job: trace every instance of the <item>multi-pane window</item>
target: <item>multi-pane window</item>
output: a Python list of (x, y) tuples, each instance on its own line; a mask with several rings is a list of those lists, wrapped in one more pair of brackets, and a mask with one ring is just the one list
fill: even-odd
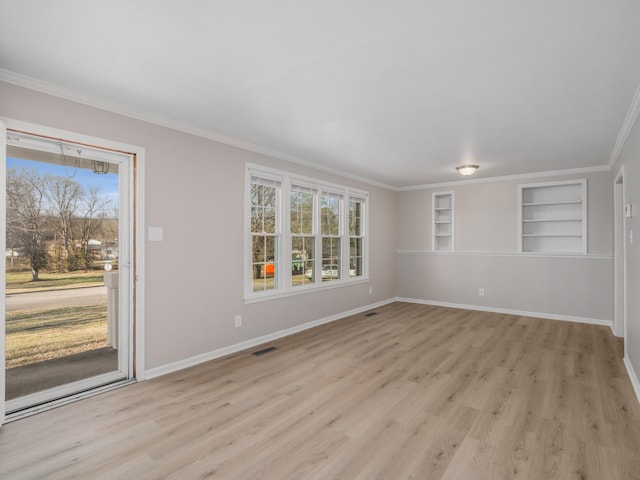
[(251, 260), (245, 266), (246, 284), (245, 293), (247, 300), (296, 293), (320, 287), (327, 282), (339, 284), (362, 280), (367, 275), (366, 217), (367, 192), (351, 189), (305, 177), (292, 176), (284, 172), (256, 166), (248, 166), (247, 175), (249, 198), (246, 206), (249, 223), (247, 230), (246, 258)]
[(279, 181), (274, 179), (252, 176), (250, 197), (251, 201), (250, 223), (251, 237), (252, 277), (252, 291), (260, 291), (278, 288), (278, 271), (279, 223), (278, 208), (281, 185)]
[(317, 195), (317, 189), (301, 185), (292, 184), (290, 188), (289, 200), (291, 243), (291, 286), (303, 285), (315, 282), (315, 232), (314, 219), (315, 199)]
[(364, 227), (363, 223), (364, 203), (364, 199), (351, 197), (349, 203), (349, 243), (350, 247), (349, 268), (349, 277), (359, 277), (363, 275), (364, 241)]
[(321, 220), (321, 231), (322, 253), (321, 273), (322, 281), (331, 281), (341, 279), (341, 207), (343, 198), (341, 194), (330, 192), (323, 192), (321, 198), (321, 206), (320, 210)]

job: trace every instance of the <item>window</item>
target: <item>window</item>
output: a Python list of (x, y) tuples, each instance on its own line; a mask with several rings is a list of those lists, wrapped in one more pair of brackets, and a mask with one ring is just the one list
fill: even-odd
[(292, 184), (289, 193), (290, 203), (291, 261), (291, 286), (298, 286), (313, 283), (315, 279), (315, 247), (314, 208), (317, 190), (312, 187)]
[(329, 285), (338, 285), (366, 279), (367, 266), (366, 205), (368, 196), (366, 192), (262, 167), (247, 164), (248, 194), (247, 208), (246, 277), (245, 296), (248, 300), (294, 294)]
[(323, 192), (321, 200), (321, 230), (322, 252), (322, 264), (321, 275), (322, 281), (333, 281), (341, 278), (341, 208), (343, 199), (341, 194), (327, 192)]
[(279, 279), (278, 256), (278, 248), (280, 241), (278, 207), (281, 187), (281, 183), (276, 179), (266, 177), (252, 176), (250, 197), (251, 205), (250, 219), (252, 267), (253, 276), (252, 291), (263, 291), (277, 288)]
[(349, 207), (349, 243), (350, 247), (349, 272), (349, 277), (359, 277), (363, 275), (363, 252), (364, 232), (363, 217), (365, 200), (361, 198), (350, 198)]

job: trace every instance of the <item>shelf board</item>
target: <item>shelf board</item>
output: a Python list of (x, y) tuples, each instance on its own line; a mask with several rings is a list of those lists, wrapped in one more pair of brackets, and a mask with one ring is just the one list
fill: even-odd
[(562, 237), (571, 238), (579, 238), (583, 236), (580, 234), (524, 234), (521, 236), (526, 237), (559, 237), (564, 238)]
[(437, 207), (433, 209), (436, 211), (451, 211), (451, 207)]
[(535, 222), (580, 222), (583, 220), (580, 218), (561, 218), (557, 219), (523, 219), (522, 222), (534, 223)]
[(453, 222), (449, 221), (436, 221), (433, 223), (438, 224), (450, 224)]
[(436, 234), (433, 236), (438, 237), (451, 237), (451, 234)]
[(531, 206), (543, 206), (564, 205), (570, 205), (574, 204), (578, 205), (582, 204), (582, 201), (578, 200), (575, 201), (568, 201), (546, 202), (526, 203), (522, 203), (523, 208), (524, 207)]

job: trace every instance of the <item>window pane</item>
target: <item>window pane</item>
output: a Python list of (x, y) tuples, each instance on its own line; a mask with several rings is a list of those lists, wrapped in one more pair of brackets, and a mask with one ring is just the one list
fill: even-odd
[(255, 233), (276, 233), (276, 187), (257, 184), (251, 184), (251, 231)]
[(264, 219), (264, 233), (276, 233), (276, 213), (275, 209), (269, 207), (264, 209), (263, 217)]
[(350, 262), (349, 273), (350, 277), (363, 276), (362, 263), (363, 258), (362, 247), (362, 238), (350, 238)]
[(337, 196), (327, 194), (323, 194), (321, 204), (321, 235), (339, 235), (339, 218), (340, 198)]
[(253, 291), (267, 290), (272, 289), (277, 287), (277, 237), (264, 235), (254, 235), (252, 238), (252, 265)]
[(315, 240), (314, 237), (292, 237), (292, 286), (302, 285), (314, 282), (314, 244)]
[(290, 207), (291, 233), (298, 234), (313, 234), (313, 199), (314, 195), (312, 193), (293, 191), (290, 195)]
[(362, 226), (361, 222), (362, 210), (362, 201), (355, 199), (351, 199), (349, 209), (349, 235), (354, 236), (358, 236), (362, 235)]
[(322, 239), (322, 263), (321, 272), (323, 281), (335, 280), (340, 278), (340, 238), (327, 237)]
[(251, 210), (251, 233), (259, 233), (264, 231), (263, 215), (262, 208), (252, 205)]

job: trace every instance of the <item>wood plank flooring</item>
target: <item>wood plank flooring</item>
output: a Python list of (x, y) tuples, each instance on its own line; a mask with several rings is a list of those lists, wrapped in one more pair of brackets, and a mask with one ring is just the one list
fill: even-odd
[(0, 478), (5, 479), (290, 479), (427, 479), (468, 480), (495, 479), (626, 480), (640, 479), (640, 408), (622, 362), (622, 344), (607, 327), (394, 302), (376, 310), (376, 316), (357, 315), (271, 343), (277, 350), (257, 357), (245, 351), (159, 378), (106, 393), (5, 425), (0, 430)]

